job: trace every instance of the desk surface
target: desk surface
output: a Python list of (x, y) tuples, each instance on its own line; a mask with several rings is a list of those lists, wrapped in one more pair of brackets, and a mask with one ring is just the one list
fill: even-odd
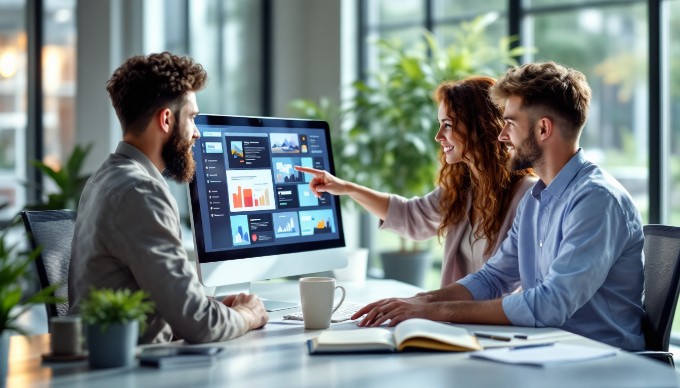
[[(89, 370), (86, 361), (66, 363), (40, 363), (40, 352), (48, 349), (48, 335), (35, 336), (31, 342), (22, 337), (13, 337), (10, 352), (10, 369), (6, 387), (52, 386), (143, 387), (227, 386), (232, 387), (325, 387), (399, 387), (425, 385), (429, 388), (442, 386), (507, 387), (612, 386), (623, 387), (680, 386), (680, 380), (675, 370), (660, 363), (620, 351), (616, 356), (598, 360), (543, 368), (538, 367), (505, 365), (469, 358), (469, 353), (410, 353), (394, 354), (309, 356), (305, 344), (306, 340), (317, 335), (321, 331), (304, 329), (302, 323), (280, 320), (285, 312), (273, 312), (269, 323), (264, 329), (251, 332), (242, 337), (218, 344), (225, 348), (215, 364), (208, 367), (166, 370), (147, 368)], [(363, 302), (390, 296), (410, 296), (419, 290), (415, 287), (393, 281), (369, 281), (365, 284), (347, 283), (348, 300)], [(298, 300), (297, 283), (263, 283), (255, 285), (253, 291), (264, 298), (293, 301)], [(569, 335), (563, 342), (594, 346), (607, 346), (576, 335)], [(353, 322), (332, 324), (331, 329), (336, 330), (355, 328)], [(487, 330), (514, 330), (510, 327), (495, 327), (487, 326)], [(469, 330), (480, 326), (466, 325)], [(522, 327), (523, 333), (532, 329)]]

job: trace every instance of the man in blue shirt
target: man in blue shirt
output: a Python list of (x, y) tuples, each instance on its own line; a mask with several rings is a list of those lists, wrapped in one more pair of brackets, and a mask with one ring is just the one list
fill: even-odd
[(591, 93), (583, 73), (549, 62), (526, 65), (509, 70), (492, 90), (499, 102), (505, 104), (505, 126), (498, 138), (511, 150), (510, 165), (516, 169), (533, 167), (540, 179), (521, 201), (510, 232), (498, 251), (482, 269), (443, 289), (419, 294), (411, 298), (381, 300), (368, 305), (356, 314), (355, 319), (366, 313), (359, 326), (376, 326), (390, 319), (390, 326), (414, 317), (462, 323), (503, 324), (538, 327), (556, 327), (627, 350), (642, 350), (645, 346), (641, 325), (644, 312), (642, 305), (643, 275), (643, 236), (641, 218), (628, 193), (616, 180), (598, 166), (588, 161), (577, 143), (586, 120)]

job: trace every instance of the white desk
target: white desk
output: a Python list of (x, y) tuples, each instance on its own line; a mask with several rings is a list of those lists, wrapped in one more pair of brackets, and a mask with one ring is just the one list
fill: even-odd
[[(251, 332), (240, 338), (219, 344), (225, 348), (216, 363), (209, 367), (186, 369), (160, 370), (148, 368), (88, 370), (86, 361), (62, 364), (40, 364), (38, 353), (30, 357), (28, 349), (23, 356), (13, 349), (10, 361), (10, 375), (7, 382), (7, 387), (49, 386), (88, 387), (249, 387), (418, 387), (514, 387), (575, 387), (653, 387), (680, 386), (680, 379), (675, 370), (660, 363), (624, 352), (610, 358), (546, 368), (505, 365), (482, 360), (470, 359), (468, 353), (411, 353), (393, 354), (308, 356), (305, 340), (318, 335), (319, 331), (306, 331), (299, 322), (281, 321), (282, 312), (271, 313), (271, 321), (264, 329)], [(369, 301), (386, 296), (409, 296), (419, 290), (415, 287), (392, 281), (370, 281), (363, 285), (345, 284), (350, 301)], [(293, 301), (298, 299), (297, 283), (279, 284), (258, 284), (253, 291), (266, 298)], [(607, 346), (572, 334), (565, 342), (597, 346)], [(23, 345), (47, 349), (47, 334), (30, 345)], [(331, 326), (335, 331), (355, 327), (353, 323), (342, 323)], [(489, 330), (513, 330), (508, 327), (485, 327)], [(532, 329), (522, 328), (523, 333)]]

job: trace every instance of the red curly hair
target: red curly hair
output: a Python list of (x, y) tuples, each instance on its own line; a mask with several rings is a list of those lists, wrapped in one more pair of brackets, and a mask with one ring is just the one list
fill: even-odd
[[(492, 99), (490, 89), (496, 83), (492, 77), (476, 76), (457, 81), (450, 81), (440, 84), (433, 96), (438, 104), (444, 103), (447, 114), (453, 121), (453, 128), (462, 122), (468, 130), (464, 133), (454, 132), (454, 134), (463, 145), (462, 156), (467, 161), (448, 165), (444, 152), (440, 153), (441, 168), (439, 172), (438, 183), (442, 190), (439, 206), (442, 220), (437, 233), (441, 237), (445, 235), (449, 227), (463, 221), (467, 216), (467, 199), (470, 195), (472, 199), (471, 213), (475, 215), (474, 223), (479, 224), (474, 234), (477, 239), (484, 237), (488, 240), (486, 254), (491, 251), (497, 242), (502, 221), (512, 198), (515, 184), (526, 175), (534, 175), (531, 169), (512, 172), (507, 165), (509, 155), (506, 147), (498, 140), (498, 136), (504, 125), (502, 109)], [(474, 165), (478, 173), (472, 173), (469, 165)]]

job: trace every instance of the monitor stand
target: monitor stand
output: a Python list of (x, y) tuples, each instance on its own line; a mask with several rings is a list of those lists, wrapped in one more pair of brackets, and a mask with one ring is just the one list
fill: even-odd
[[(250, 294), (250, 282), (216, 287), (212, 296), (216, 299), (222, 299), (228, 295), (232, 295), (241, 293)], [(267, 312), (270, 312), (282, 310), (295, 308), (300, 306), (300, 304), (295, 302), (289, 302), (279, 301), (261, 298)]]

